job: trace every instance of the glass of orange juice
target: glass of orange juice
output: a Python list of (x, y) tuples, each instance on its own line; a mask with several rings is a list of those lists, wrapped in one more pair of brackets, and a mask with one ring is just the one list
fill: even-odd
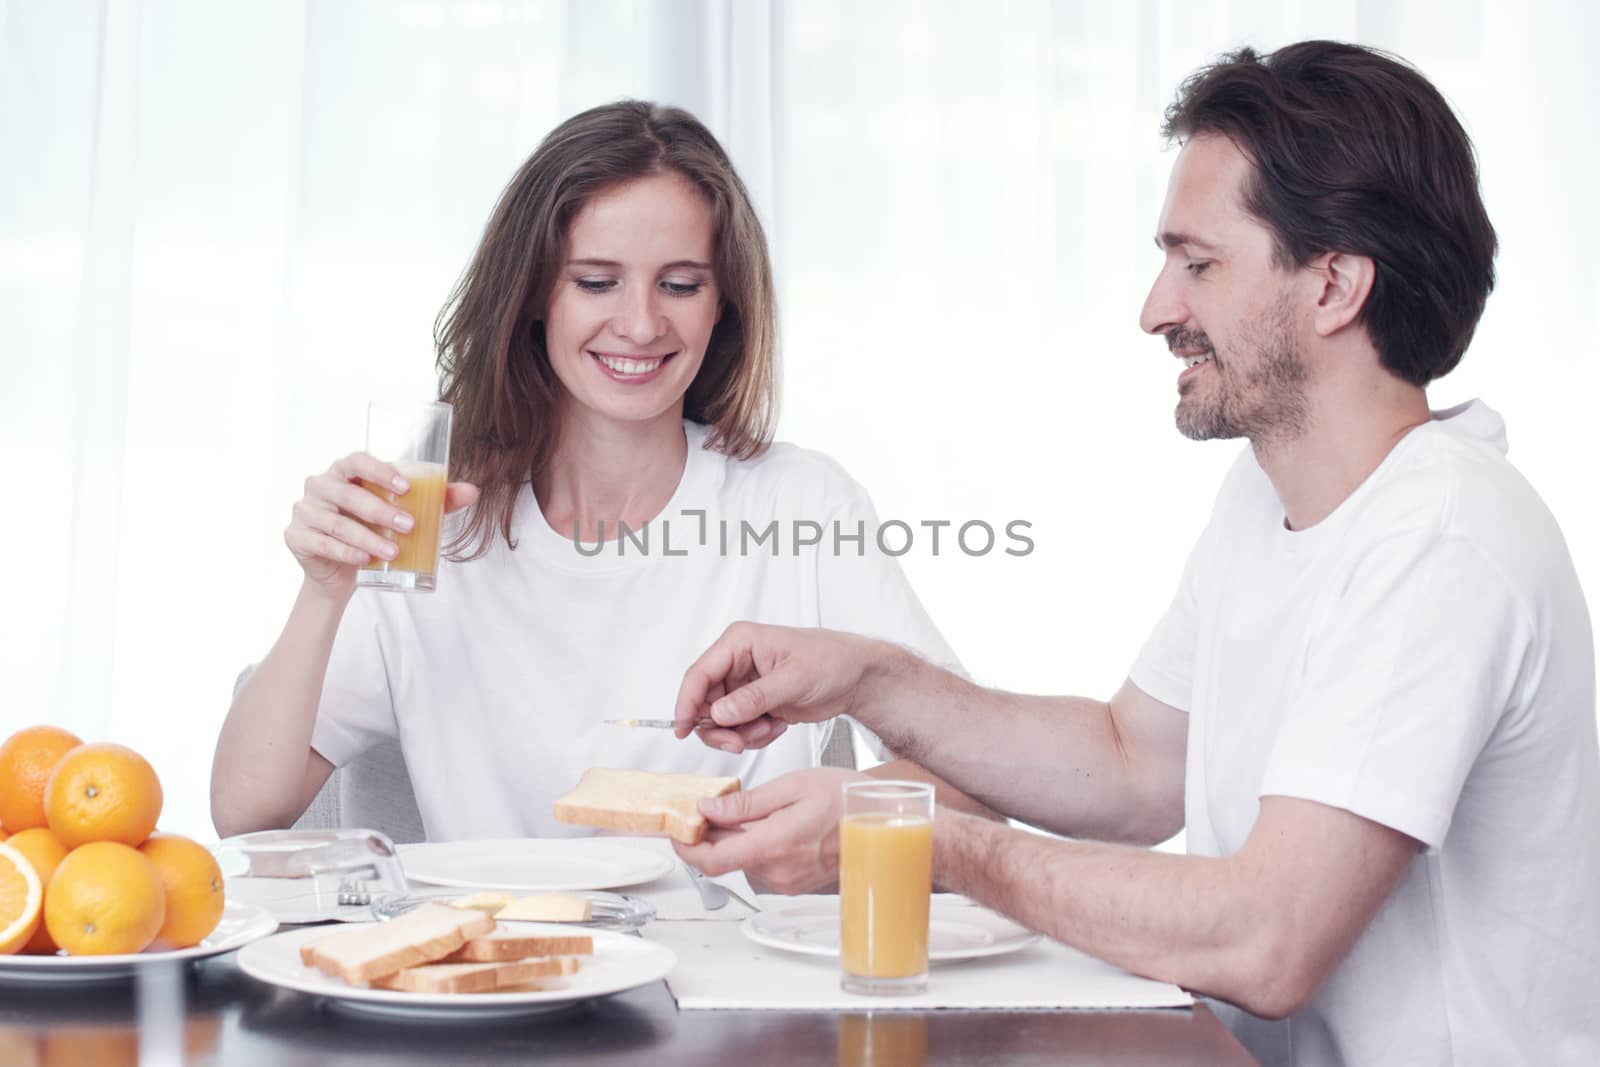
[(389, 487), (362, 480), (363, 487), (410, 513), (415, 521), (411, 531), (401, 534), (385, 526), (375, 531), (397, 544), (398, 553), (391, 561), (375, 557), (357, 572), (357, 586), (412, 592), (430, 592), (435, 586), (447, 477), (452, 411), (447, 403), (395, 403), (374, 400), (368, 407), (367, 453), (394, 466), (409, 483), (408, 492), (399, 495)]
[(925, 991), (927, 985), (929, 918), (932, 878), (934, 786), (910, 781), (871, 780), (845, 783), (840, 831), (840, 931), (841, 987), (849, 993), (902, 994)]

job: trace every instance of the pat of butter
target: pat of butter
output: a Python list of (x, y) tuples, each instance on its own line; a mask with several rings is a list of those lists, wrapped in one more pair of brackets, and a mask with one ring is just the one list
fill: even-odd
[(481, 910), (492, 916), (513, 902), (513, 896), (507, 893), (487, 892), (481, 892), (454, 900), (450, 902), (456, 908)]
[(495, 915), (496, 919), (553, 922), (579, 922), (591, 920), (592, 911), (590, 901), (586, 898), (568, 894), (548, 893), (529, 896), (516, 900), (502, 908)]

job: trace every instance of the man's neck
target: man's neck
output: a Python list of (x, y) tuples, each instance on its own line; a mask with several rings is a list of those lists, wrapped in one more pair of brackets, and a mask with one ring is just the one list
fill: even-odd
[(1311, 408), (1307, 430), (1288, 442), (1252, 442), (1259, 463), (1268, 475), (1282, 503), (1289, 529), (1304, 530), (1324, 520), (1371, 475), (1400, 440), (1411, 430), (1431, 419), (1424, 390), (1382, 373), (1378, 377), (1348, 376), (1319, 383), (1310, 398)]
[(565, 418), (553, 462), (536, 489), (542, 513), (551, 527), (569, 538), (576, 527), (588, 540), (603, 521), (606, 539), (616, 538), (619, 522), (636, 530), (660, 514), (676, 490), (687, 463), (687, 444), (680, 411), (671, 411), (656, 419), (637, 423), (624, 423), (576, 412)]

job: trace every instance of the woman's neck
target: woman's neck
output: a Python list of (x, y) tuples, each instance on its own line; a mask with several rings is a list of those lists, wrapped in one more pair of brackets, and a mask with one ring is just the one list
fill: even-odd
[(584, 541), (593, 541), (602, 522), (605, 540), (616, 539), (620, 522), (635, 530), (659, 515), (674, 494), (686, 467), (688, 449), (680, 412), (674, 410), (646, 422), (627, 422), (593, 418), (577, 412), (564, 419), (556, 452), (536, 491), (542, 514), (551, 528), (569, 539), (579, 530)]

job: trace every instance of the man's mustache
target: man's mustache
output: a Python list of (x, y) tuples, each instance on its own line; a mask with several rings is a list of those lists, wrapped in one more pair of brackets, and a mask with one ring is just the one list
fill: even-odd
[(1208, 337), (1202, 331), (1174, 328), (1166, 333), (1165, 337), (1170, 351), (1175, 353), (1179, 348), (1194, 349), (1200, 349), (1205, 352), (1214, 354), (1214, 350)]

